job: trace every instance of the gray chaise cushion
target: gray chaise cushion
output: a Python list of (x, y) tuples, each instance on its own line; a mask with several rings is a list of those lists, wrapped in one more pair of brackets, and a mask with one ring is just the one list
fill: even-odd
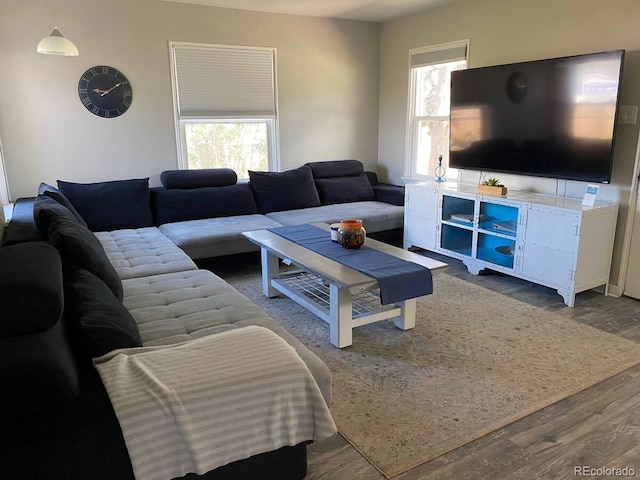
[(256, 214), (178, 222), (161, 225), (159, 229), (177, 245), (181, 248), (193, 259), (200, 259), (259, 250), (256, 246), (244, 238), (241, 233), (245, 231), (257, 230), (281, 226), (281, 224), (262, 215)]
[(137, 229), (128, 229), (94, 233), (102, 245), (110, 262), (114, 267), (118, 275), (122, 279), (141, 277), (151, 275), (198, 269), (192, 259), (155, 227), (145, 227)]
[(294, 225), (317, 222), (334, 223), (349, 218), (355, 218), (362, 219), (364, 228), (370, 233), (401, 228), (403, 227), (404, 207), (375, 201), (366, 201), (331, 205), (298, 210), (270, 213), (266, 216), (284, 225)]
[(144, 346), (149, 346), (178, 343), (244, 326), (257, 325), (270, 329), (283, 338), (294, 347), (313, 375), (325, 398), (329, 403), (331, 396), (331, 374), (326, 365), (314, 354), (256, 305), (219, 277), (207, 270), (196, 270), (124, 280), (124, 304), (136, 320)]

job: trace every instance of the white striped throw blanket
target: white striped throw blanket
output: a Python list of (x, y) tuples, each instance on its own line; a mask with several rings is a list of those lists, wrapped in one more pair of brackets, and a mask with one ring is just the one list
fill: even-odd
[(311, 440), (322, 440), (335, 434), (337, 430), (323, 397), (311, 373), (292, 347), (270, 330), (256, 326), (249, 326), (175, 345), (117, 350), (94, 360), (120, 424), (131, 461), (136, 480), (168, 480), (192, 472), (201, 474), (223, 465), (261, 453)]

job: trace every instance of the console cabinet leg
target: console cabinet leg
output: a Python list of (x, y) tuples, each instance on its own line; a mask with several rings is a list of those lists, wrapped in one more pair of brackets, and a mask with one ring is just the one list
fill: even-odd
[(574, 307), (575, 301), (575, 294), (573, 290), (562, 290), (558, 289), (557, 291), (563, 298), (565, 304), (570, 307)]
[(463, 262), (469, 272), (470, 273), (474, 275), (479, 275), (480, 271), (484, 270), (484, 266), (483, 266), (478, 263), (471, 260), (468, 260), (464, 259)]

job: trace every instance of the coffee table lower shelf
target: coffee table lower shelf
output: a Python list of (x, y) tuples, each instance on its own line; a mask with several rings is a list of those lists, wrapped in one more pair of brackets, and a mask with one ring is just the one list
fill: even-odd
[(340, 348), (352, 345), (352, 328), (387, 319), (394, 319), (394, 324), (399, 328), (406, 330), (415, 327), (415, 299), (406, 300), (398, 305), (381, 306), (378, 290), (366, 291), (359, 290), (352, 293), (349, 289), (325, 283), (323, 279), (311, 273), (301, 270), (281, 272), (278, 278), (270, 278), (270, 286), (291, 299), (322, 319), (330, 325), (330, 342)]

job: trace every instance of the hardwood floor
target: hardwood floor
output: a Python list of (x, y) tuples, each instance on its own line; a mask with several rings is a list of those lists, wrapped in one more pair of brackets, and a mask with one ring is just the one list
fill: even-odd
[[(581, 478), (627, 478), (640, 475), (640, 365), (635, 367), (577, 394), (394, 478), (392, 480), (433, 480), (437, 479), (500, 480), (552, 480)], [(640, 343), (640, 301), (624, 297), (620, 298), (608, 297), (593, 291), (577, 294), (575, 308), (566, 307), (561, 297), (554, 290), (500, 274), (470, 275), (461, 262), (434, 254), (424, 254), (451, 264), (447, 273), (530, 304), (633, 341)], [(360, 453), (340, 436), (329, 441), (311, 445), (309, 449), (309, 465), (306, 480), (384, 480), (384, 476), (365, 460)], [(615, 471), (589, 471), (582, 475), (574, 469), (585, 466), (595, 469), (633, 468), (635, 475), (616, 475)]]

